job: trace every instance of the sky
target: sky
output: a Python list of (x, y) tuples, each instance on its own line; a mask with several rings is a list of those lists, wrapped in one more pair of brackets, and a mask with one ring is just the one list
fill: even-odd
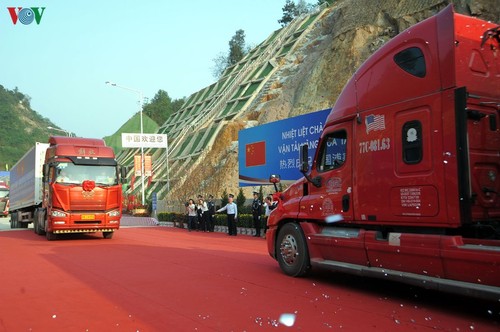
[[(99, 1), (93, 0), (0, 0), (0, 85), (9, 90), (16, 88), (31, 99), (31, 108), (50, 120), (56, 125), (81, 137), (101, 138), (114, 133), (139, 110), (139, 94), (151, 100), (160, 88), (167, 92), (172, 99), (184, 98), (216, 81), (212, 73), (213, 61), (219, 54), (228, 52), (228, 43), (237, 30), (244, 29), (246, 45), (256, 46), (281, 26), (277, 21), (282, 17), (285, 0), (218, 1), (189, 0), (142, 1), (114, 0)], [(23, 24), (18, 20), (14, 26), (8, 7), (37, 8), (42, 13), (39, 23)], [(137, 92), (104, 84), (109, 81)]]

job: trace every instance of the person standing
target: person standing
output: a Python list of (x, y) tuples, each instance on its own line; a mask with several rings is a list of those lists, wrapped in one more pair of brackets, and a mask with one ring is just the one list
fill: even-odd
[(252, 209), (253, 223), (256, 232), (254, 236), (255, 237), (260, 237), (261, 227), (262, 202), (259, 199), (259, 193), (255, 191), (254, 190), (253, 195)]
[(199, 196), (198, 205), (197, 207), (199, 212), (199, 220), (200, 230), (204, 232), (208, 231), (207, 218), (208, 220), (208, 208), (207, 204), (202, 197)]
[(273, 197), (270, 195), (268, 195), (265, 199), (264, 205), (265, 207), (265, 217), (264, 236), (265, 239), (265, 236), (267, 228), (267, 223), (269, 216), (271, 212), (276, 206), (276, 202), (273, 202)]
[(188, 230), (189, 232), (194, 229), (195, 229), (196, 223), (197, 213), (197, 209), (193, 199), (189, 199), (187, 208), (188, 210)]
[(232, 236), (236, 236), (237, 234), (236, 228), (237, 214), (237, 207), (236, 203), (233, 202), (234, 195), (230, 194), (228, 196), (228, 204), (215, 212), (219, 212), (226, 211), (227, 215), (228, 231), (228, 235)]
[(210, 232), (214, 232), (215, 220), (214, 221), (215, 215), (215, 203), (213, 200), (213, 195), (209, 195), (208, 197), (209, 199), (207, 203), (208, 211), (208, 231)]

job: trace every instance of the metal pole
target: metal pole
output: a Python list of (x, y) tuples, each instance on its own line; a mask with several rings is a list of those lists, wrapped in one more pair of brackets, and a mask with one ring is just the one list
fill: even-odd
[(139, 90), (119, 85), (115, 83), (110, 81), (106, 81), (105, 83), (115, 87), (117, 87), (137, 93), (139, 96), (140, 118), (140, 122), (141, 144), (141, 188), (142, 198), (141, 202), (144, 207), (145, 203), (145, 189), (144, 185), (145, 167), (144, 152), (144, 148), (142, 143), (143, 127), (143, 117), (142, 113), (143, 107), (143, 94), (141, 90)]
[(140, 115), (140, 121), (141, 141), (141, 177), (142, 197), (142, 204), (144, 207), (145, 203), (145, 189), (144, 184), (145, 170), (144, 149), (142, 142), (143, 128), (143, 95), (141, 91), (139, 91), (140, 101), (139, 99)]

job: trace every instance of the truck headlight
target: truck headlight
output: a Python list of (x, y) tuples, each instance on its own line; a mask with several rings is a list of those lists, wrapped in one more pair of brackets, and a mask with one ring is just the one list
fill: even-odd
[(109, 212), (106, 214), (110, 217), (119, 217), (120, 215), (120, 211), (118, 210), (114, 210)]
[(52, 210), (51, 212), (51, 216), (54, 217), (66, 217), (66, 213), (56, 210)]

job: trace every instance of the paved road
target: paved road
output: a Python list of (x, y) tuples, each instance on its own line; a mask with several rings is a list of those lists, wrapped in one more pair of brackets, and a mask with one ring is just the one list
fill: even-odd
[[(442, 294), (384, 281), (320, 272), (308, 278), (290, 278), (281, 273), (276, 263), (268, 256), (263, 239), (246, 236), (230, 237), (220, 233), (189, 232), (175, 228), (157, 226), (121, 228), (111, 240), (102, 239), (101, 235), (72, 235), (50, 243), (30, 230), (0, 231), (0, 331), (268, 331), (436, 331), (500, 331), (500, 303), (490, 303), (453, 295)], [(285, 318), (295, 317), (292, 327), (285, 327)]]

